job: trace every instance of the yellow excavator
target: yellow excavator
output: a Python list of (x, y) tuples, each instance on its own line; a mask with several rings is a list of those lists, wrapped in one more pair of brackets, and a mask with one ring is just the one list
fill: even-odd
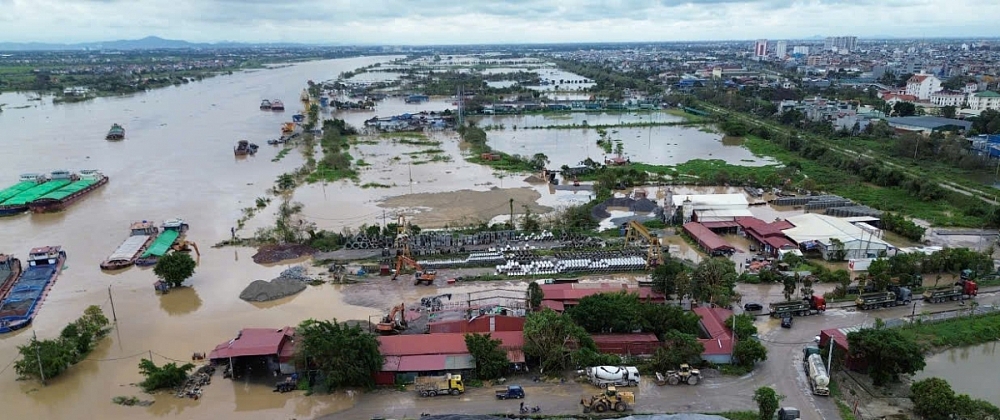
[(200, 260), (200, 252), (198, 248), (197, 244), (191, 241), (181, 240), (172, 245), (170, 249), (175, 252), (190, 252), (193, 250), (196, 254), (196, 255)]
[(404, 302), (392, 308), (390, 312), (376, 327), (377, 332), (384, 335), (395, 334), (399, 333), (407, 328), (407, 323), (405, 317), (405, 309)]
[(654, 234), (648, 231), (648, 229), (639, 222), (633, 220), (628, 223), (624, 245), (629, 246), (633, 241), (642, 240), (648, 245), (647, 258), (646, 264), (648, 268), (654, 268), (660, 264), (662, 256), (661, 244), (659, 238)]
[(617, 391), (616, 386), (608, 386), (602, 393), (586, 398), (581, 399), (581, 403), (584, 413), (595, 412), (600, 413), (604, 413), (610, 410), (621, 412), (631, 409), (635, 402), (635, 396), (633, 392)]

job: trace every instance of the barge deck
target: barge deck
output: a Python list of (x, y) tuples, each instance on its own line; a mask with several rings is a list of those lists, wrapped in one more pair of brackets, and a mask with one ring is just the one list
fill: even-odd
[(29, 266), (13, 286), (9, 293), (0, 303), (0, 334), (12, 332), (30, 325), (41, 306), (49, 291), (56, 281), (66, 259), (66, 253), (58, 246), (47, 246), (32, 249), (29, 254)]

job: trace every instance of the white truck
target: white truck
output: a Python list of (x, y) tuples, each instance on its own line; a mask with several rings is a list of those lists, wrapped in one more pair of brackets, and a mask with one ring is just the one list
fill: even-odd
[(640, 375), (638, 369), (633, 366), (598, 366), (594, 367), (588, 367), (584, 372), (590, 382), (596, 386), (606, 389), (609, 385), (614, 386), (638, 386), (640, 379)]
[(830, 394), (829, 387), (829, 377), (821, 356), (818, 354), (811, 354), (805, 361), (805, 367), (812, 390), (815, 395), (826, 396)]

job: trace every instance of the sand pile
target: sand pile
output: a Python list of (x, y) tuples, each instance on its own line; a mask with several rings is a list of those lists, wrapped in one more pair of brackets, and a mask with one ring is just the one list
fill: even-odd
[(300, 292), (306, 288), (306, 283), (302, 281), (288, 278), (279, 277), (270, 281), (260, 280), (252, 281), (240, 294), (240, 298), (246, 301), (261, 302), (273, 300), (292, 295)]
[(534, 175), (529, 175), (531, 176), (526, 177), (523, 181), (527, 183), (536, 184), (543, 183), (547, 183), (547, 181), (538, 176)]

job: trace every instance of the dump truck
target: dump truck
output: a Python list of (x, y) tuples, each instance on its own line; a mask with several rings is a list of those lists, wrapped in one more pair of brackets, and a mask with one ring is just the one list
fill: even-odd
[[(813, 394), (821, 396), (827, 396), (830, 394), (829, 387), (829, 378), (821, 356), (817, 353), (807, 355), (804, 359), (804, 368), (809, 380)], [(810, 352), (804, 349), (805, 354)]]
[(807, 298), (782, 302), (771, 303), (769, 306), (771, 316), (775, 318), (783, 318), (793, 316), (804, 316), (822, 313), (826, 308), (825, 298), (814, 295)]
[(855, 301), (857, 308), (865, 310), (886, 307), (891, 307), (908, 304), (912, 301), (912, 292), (907, 288), (903, 287), (899, 287), (894, 291), (886, 291), (861, 294)]
[(580, 399), (584, 414), (592, 411), (598, 413), (603, 413), (612, 410), (619, 412), (623, 412), (632, 408), (635, 402), (635, 395), (631, 392), (620, 392), (613, 386), (609, 386), (602, 393), (586, 398)]
[(961, 299), (972, 298), (978, 294), (978, 285), (974, 282), (970, 280), (961, 280), (952, 286), (948, 286), (928, 289), (923, 293), (924, 301), (932, 303), (938, 303), (950, 300), (952, 301)]
[(588, 367), (584, 372), (591, 383), (602, 388), (606, 388), (611, 385), (626, 386), (638, 386), (640, 379), (640, 375), (638, 369), (633, 366), (597, 366), (595, 367)]
[(429, 397), (440, 395), (461, 395), (465, 390), (461, 375), (453, 375), (449, 374), (444, 376), (424, 377), (417, 377), (416, 388), (420, 396)]

